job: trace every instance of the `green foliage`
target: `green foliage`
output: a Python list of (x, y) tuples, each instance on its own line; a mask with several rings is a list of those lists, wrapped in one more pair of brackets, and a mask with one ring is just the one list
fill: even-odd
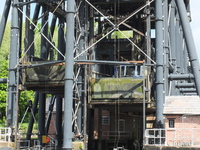
[(3, 61), (8, 60), (10, 45), (10, 22), (8, 22), (6, 27), (3, 39), (2, 44), (0, 48), (0, 64), (1, 66)]
[[(8, 78), (8, 61), (9, 57), (10, 41), (10, 23), (8, 23), (5, 31), (4, 36), (1, 47), (0, 48), (0, 78)], [(4, 121), (6, 114), (6, 108), (7, 90), (7, 84), (5, 83), (0, 83), (0, 119), (2, 119), (0, 123), (2, 125)], [(22, 91), (20, 96), (19, 103), (19, 120), (20, 122), (26, 109), (26, 106), (27, 100), (33, 100), (33, 96), (34, 92), (32, 91)], [(25, 119), (26, 122), (28, 117), (28, 115)]]
[[(19, 104), (19, 122), (23, 121), (23, 122), (28, 122), (30, 114), (30, 112), (29, 112), (26, 114), (23, 113), (26, 111), (27, 107), (27, 103), (29, 100), (33, 101), (34, 97), (34, 92), (32, 91), (21, 91), (20, 95)], [(22, 119), (24, 115), (25, 115), (25, 116), (24, 120), (22, 120)]]
[[(119, 39), (123, 39), (127, 37), (128, 38), (133, 38), (133, 31), (129, 31), (131, 30), (127, 31), (123, 31), (119, 32), (120, 31), (114, 31), (111, 35), (111, 39), (115, 39), (117, 37)], [(124, 35), (125, 35), (125, 36), (124, 37)]]
[[(3, 83), (5, 84), (1, 83), (0, 86), (0, 105), (1, 103), (0, 108), (0, 118), (2, 119), (4, 118), (6, 114), (5, 112), (6, 108), (6, 104), (7, 90), (7, 84)], [(0, 78), (7, 78), (8, 72), (7, 70), (8, 62), (7, 60), (2, 61), (1, 59), (0, 64)]]
[[(10, 41), (10, 31), (11, 31), (10, 27), (11, 23), (9, 22), (8, 22), (6, 27), (3, 39), (2, 44), (0, 48), (0, 78), (8, 78), (8, 68), (9, 61)], [(21, 122), (25, 112), (27, 108), (27, 101), (30, 100), (34, 101), (34, 92), (32, 91), (22, 91), (20, 92), (19, 107), (19, 122)], [(7, 84), (4, 84), (0, 83), (0, 119), (5, 119), (6, 113), (6, 108), (7, 90)], [(35, 29), (35, 37), (34, 41), (35, 51), (35, 56), (38, 57), (40, 56), (40, 49), (41, 37), (40, 30)], [(53, 41), (56, 47), (57, 47), (58, 43), (58, 26), (56, 26), (56, 27), (52, 41)], [(26, 55), (25, 54), (24, 47), (25, 28), (23, 28), (22, 33), (22, 47), (21, 45), (22, 52), (22, 56)], [(29, 111), (26, 115), (24, 121), (23, 119), (23, 123), (28, 121), (30, 113)], [(57, 52), (58, 51), (54, 50), (54, 57), (57, 58)], [(2, 122), (4, 122), (4, 120), (0, 120), (0, 126), (2, 125), (6, 125)], [(39, 22), (37, 25), (39, 29), (41, 28), (41, 24)], [(22, 25), (25, 26), (25, 24)]]

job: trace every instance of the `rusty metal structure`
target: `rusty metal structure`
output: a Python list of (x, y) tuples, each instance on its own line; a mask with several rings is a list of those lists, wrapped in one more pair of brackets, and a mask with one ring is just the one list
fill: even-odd
[[(17, 144), (19, 140), (18, 119), (20, 92), (24, 90), (35, 90), (34, 102), (29, 101), (29, 106), (31, 113), (28, 129), (24, 140), (29, 141), (33, 140), (32, 133), (34, 123), (38, 122), (38, 132), (37, 136), (38, 144), (41, 148), (47, 146), (46, 137), (50, 137), (53, 142), (53, 149), (60, 149), (71, 150), (75, 141), (83, 142), (80, 148), (92, 150), (111, 149), (120, 147), (141, 149), (143, 145), (143, 134), (149, 123), (152, 127), (163, 128), (163, 108), (165, 96), (188, 95), (200, 95), (199, 63), (190, 27), (190, 0), (184, 0), (6, 0), (0, 28), (0, 45), (2, 42), (9, 12), (12, 12), (11, 23), (11, 35), (8, 79), (1, 79), (1, 83), (8, 82), (7, 115), (7, 126), (12, 129), (11, 140)], [(51, 135), (49, 130), (53, 119), (55, 132)], [(157, 119), (147, 120), (149, 115), (155, 116)], [(34, 117), (38, 113), (38, 118)]]

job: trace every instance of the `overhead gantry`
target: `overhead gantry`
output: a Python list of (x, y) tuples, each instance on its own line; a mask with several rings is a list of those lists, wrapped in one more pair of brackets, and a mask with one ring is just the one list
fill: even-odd
[[(8, 79), (1, 79), (1, 83), (8, 82), (7, 119), (7, 126), (12, 128), (12, 141), (18, 142), (18, 118), (20, 95), (21, 90), (35, 90), (35, 96), (28, 128), (25, 140), (33, 140), (31, 136), (36, 113), (38, 115), (38, 135), (39, 145), (45, 147), (46, 143), (43, 139), (50, 135), (49, 127), (53, 117), (55, 129), (52, 137), (56, 149), (72, 149), (72, 141), (83, 141), (85, 149), (98, 149), (116, 147), (124, 145), (128, 148), (132, 147), (134, 141), (138, 147), (143, 141), (143, 132), (149, 123), (153, 127), (163, 127), (163, 107), (165, 96), (184, 95), (199, 95), (200, 91), (199, 72), (199, 64), (190, 27), (190, 12), (189, 1), (177, 0), (104, 0), (36, 0), (28, 0), (24, 1), (18, 0), (7, 0), (1, 20), (0, 35), (0, 43), (4, 44), (3, 37), (10, 7), (12, 12), (11, 23), (11, 35)], [(52, 99), (48, 102), (47, 94), (51, 95)], [(157, 117), (148, 121), (149, 116)], [(45, 108), (47, 103), (49, 104), (49, 109)]]

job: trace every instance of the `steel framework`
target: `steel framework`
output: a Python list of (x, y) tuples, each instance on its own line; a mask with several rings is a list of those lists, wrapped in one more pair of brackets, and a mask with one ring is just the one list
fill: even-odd
[[(136, 68), (143, 67), (143, 74), (139, 74), (144, 77), (143, 92), (143, 106), (136, 106), (139, 108), (148, 110), (150, 104), (154, 104), (156, 101), (156, 106), (151, 108), (150, 112), (156, 114), (156, 126), (163, 128), (163, 107), (165, 96), (183, 95), (199, 95), (200, 91), (199, 64), (190, 26), (190, 4), (189, 0), (78, 0), (6, 0), (3, 14), (1, 19), (0, 32), (0, 45), (4, 44), (4, 34), (10, 9), (12, 13), (11, 24), (11, 35), (9, 63), (9, 74), (8, 79), (0, 79), (1, 83), (8, 83), (7, 116), (7, 126), (12, 128), (12, 141), (17, 143), (18, 139), (18, 104), (20, 100), (20, 91), (25, 90), (35, 90), (35, 96), (34, 103), (31, 107), (32, 113), (26, 135), (26, 140), (31, 140), (31, 136), (35, 119), (35, 115), (38, 114), (38, 139), (43, 148), (46, 144), (44, 138), (49, 135), (49, 128), (53, 112), (55, 112), (55, 127), (56, 133), (54, 137), (56, 149), (61, 149), (72, 150), (72, 141), (83, 141), (85, 149), (92, 149), (94, 122), (95, 117), (93, 108), (99, 108), (99, 120), (101, 117), (100, 111), (104, 108), (114, 107), (118, 111), (125, 112), (126, 108), (131, 110), (132, 105), (128, 106), (119, 100), (113, 104), (105, 100), (110, 98), (102, 98), (97, 103), (92, 95), (100, 91), (91, 91), (92, 82), (90, 78), (95, 79), (112, 78), (122, 78), (121, 76), (130, 65)], [(49, 103), (49, 109), (46, 108), (47, 100), (47, 94), (51, 94), (52, 97)], [(138, 114), (141, 110), (137, 110), (133, 114)], [(102, 149), (100, 145), (98, 143), (98, 149)], [(55, 104), (57, 109), (52, 109)], [(117, 68), (120, 75), (117, 75)], [(122, 87), (119, 91), (127, 87)]]

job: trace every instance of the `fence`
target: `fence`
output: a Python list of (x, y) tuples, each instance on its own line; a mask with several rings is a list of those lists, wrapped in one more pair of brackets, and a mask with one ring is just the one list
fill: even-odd
[(11, 128), (7, 127), (0, 127), (0, 141), (3, 142), (10, 142), (11, 130)]
[(196, 128), (189, 128), (181, 129), (173, 128), (169, 128), (167, 129), (146, 129), (145, 134), (145, 145), (151, 145), (162, 146), (160, 145), (167, 146), (172, 146), (185, 147), (183, 146), (192, 147), (199, 147), (200, 145), (200, 129)]
[(102, 135), (104, 139), (115, 139), (116, 137), (122, 139), (126, 139), (131, 138), (131, 133), (130, 132), (122, 131), (104, 131)]

